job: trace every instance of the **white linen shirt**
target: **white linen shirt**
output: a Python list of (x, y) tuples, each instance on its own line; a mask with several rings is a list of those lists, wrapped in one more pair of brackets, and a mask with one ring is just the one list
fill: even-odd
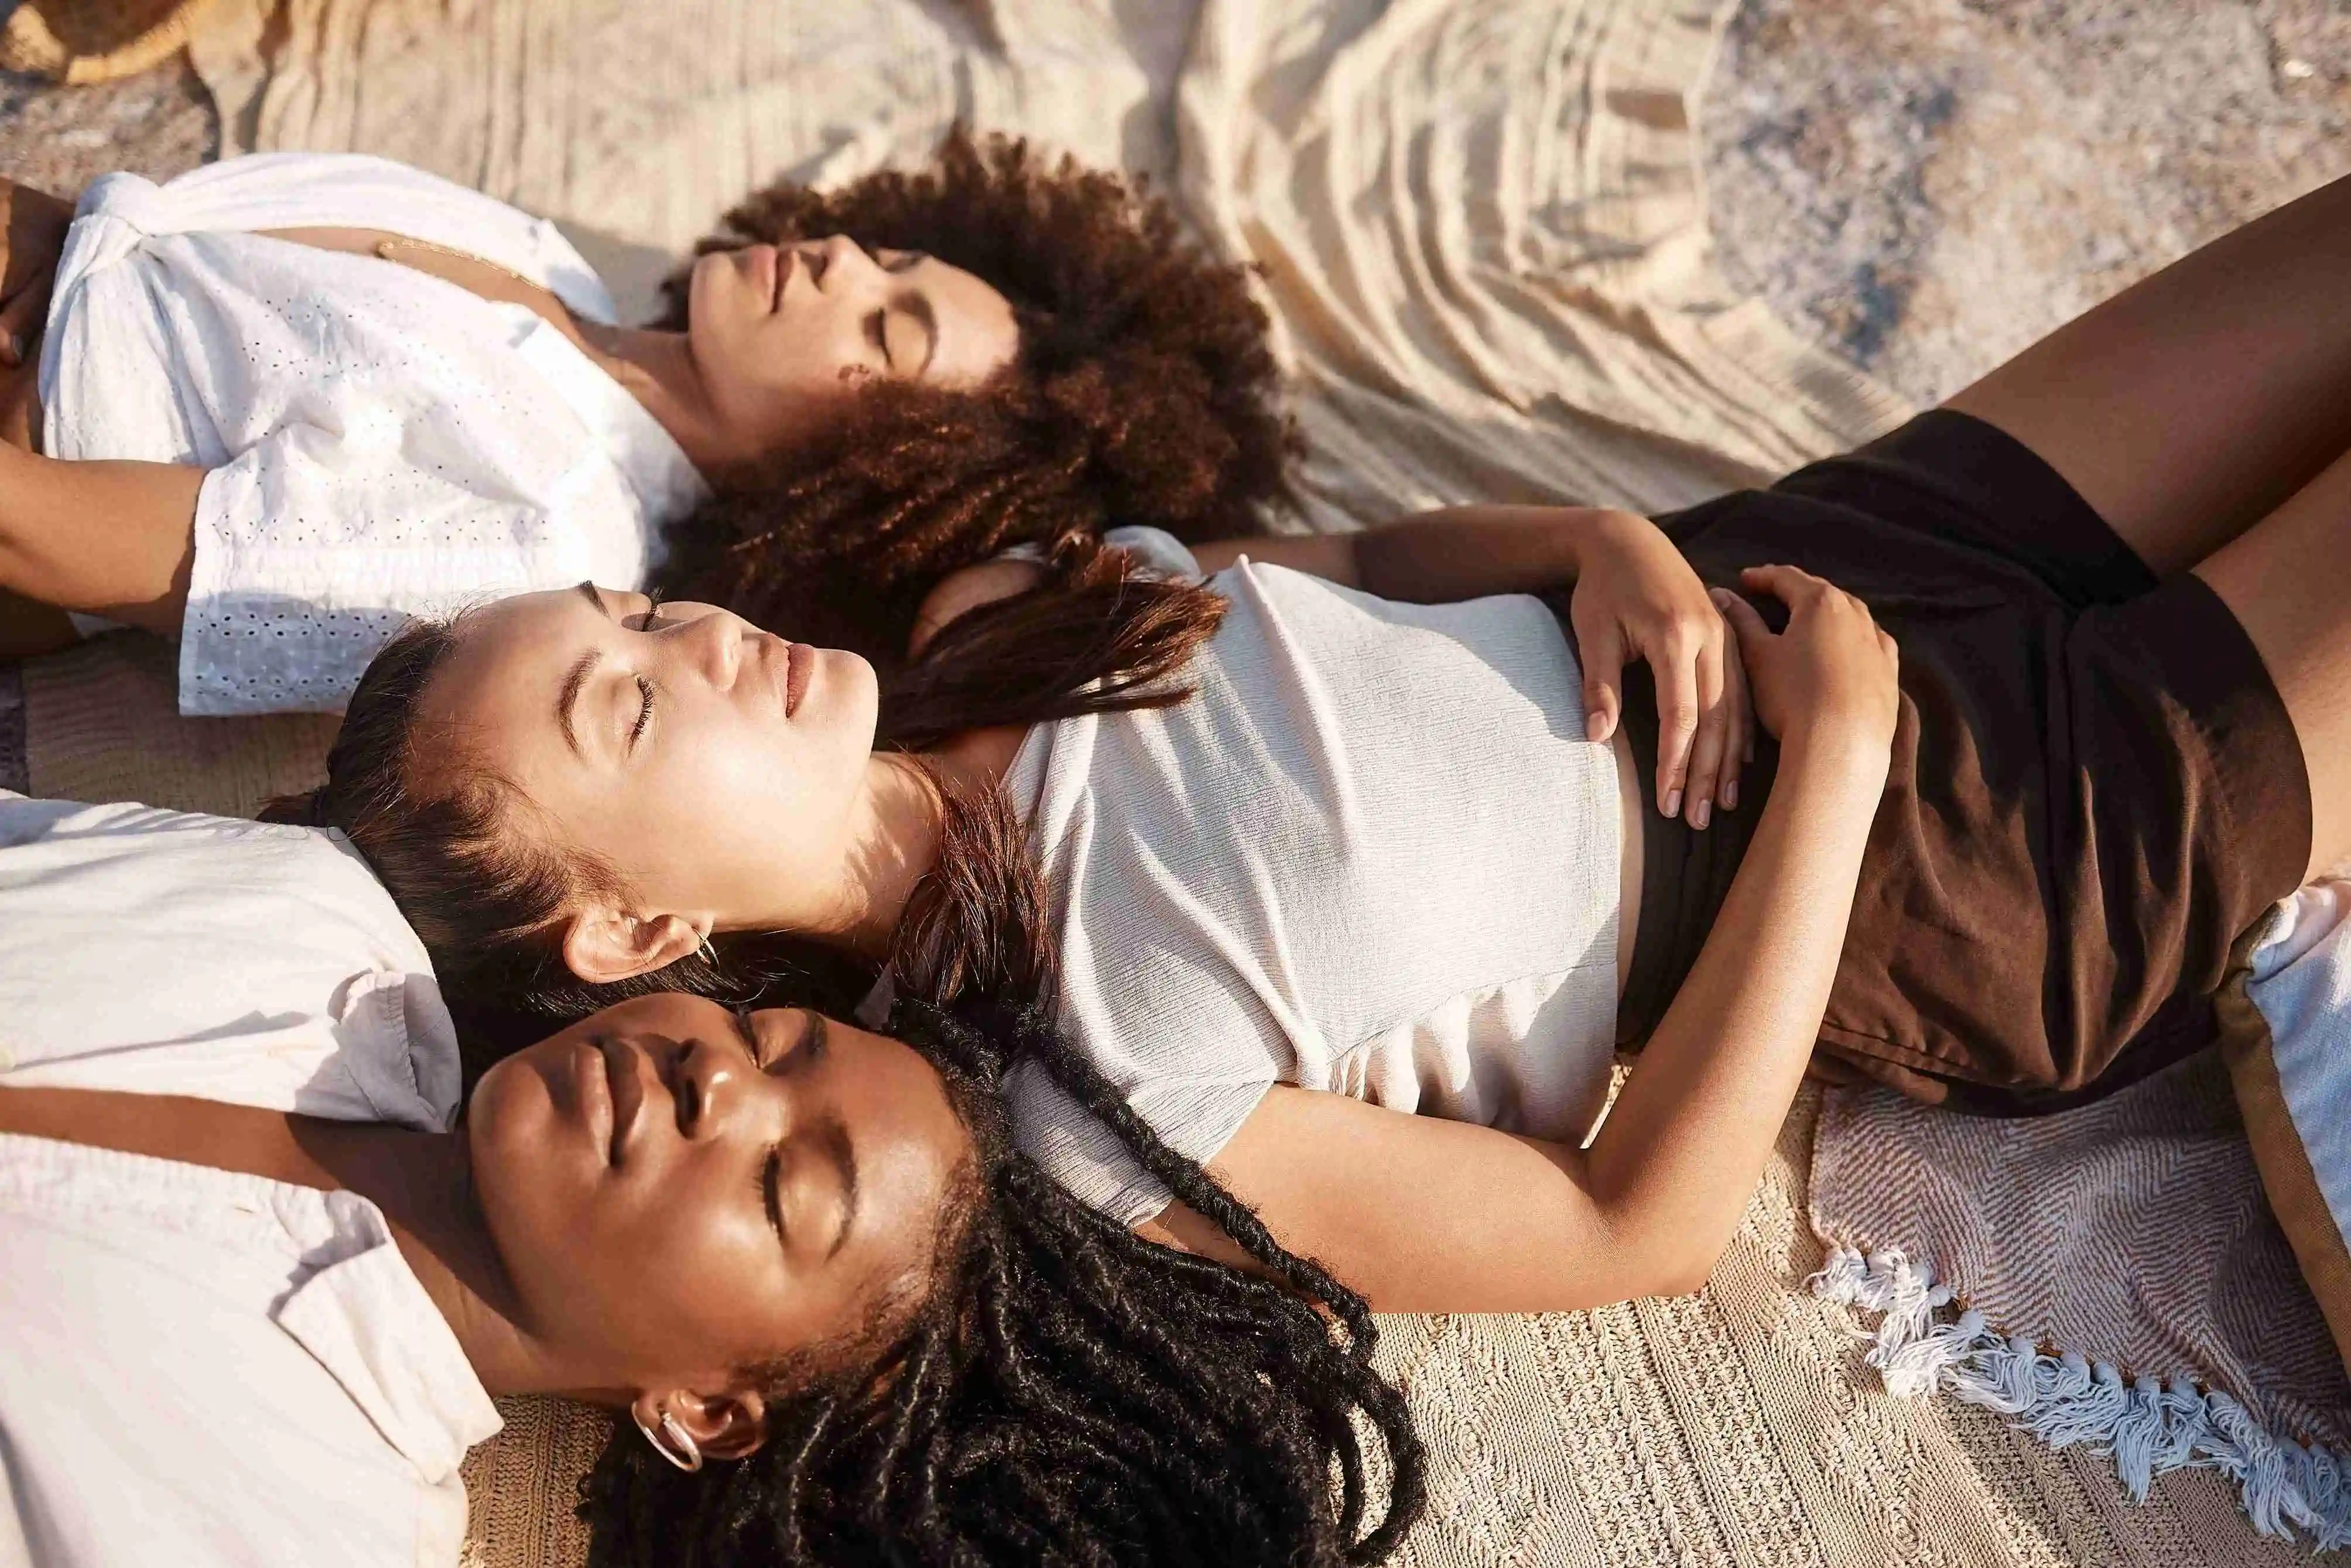
[[(463, 1453), (498, 1430), (499, 1417), (446, 1322), (401, 1255), (381, 1211), (366, 1198), (61, 1142), (0, 1136), (0, 1564), (455, 1568), (465, 1524)], [(0, 1083), (148, 1091), (439, 1129), (455, 1108), (457, 1052), (418, 945), (355, 858), (328, 834), (131, 807), (87, 808), (0, 794), (0, 1025), (17, 1061)], [(206, 885), (223, 894), (212, 932), (200, 918)]]
[(120, 804), (92, 807), (0, 794), (0, 1087), (57, 1086), (178, 1094), (339, 1119), (445, 1131), (459, 1107), (460, 1078), (455, 1034), (423, 947), (371, 871), (339, 833)]
[(83, 193), (59, 266), (39, 371), (43, 451), (57, 458), (141, 460), (203, 465), (179, 673), (181, 711), (202, 715), (340, 710), (370, 659), (411, 614), (442, 615), (480, 601), (588, 580), (634, 589), (661, 559), (661, 529), (708, 494), (701, 478), (663, 427), (561, 332), (523, 305), (496, 301), (405, 264), (264, 237), (255, 231), (317, 226), (382, 229), (482, 259), (548, 288), (579, 318), (609, 323), (614, 308), (603, 284), (552, 224), (423, 172), (370, 156), (283, 153), (224, 160), (159, 186), (128, 172), (104, 176)]

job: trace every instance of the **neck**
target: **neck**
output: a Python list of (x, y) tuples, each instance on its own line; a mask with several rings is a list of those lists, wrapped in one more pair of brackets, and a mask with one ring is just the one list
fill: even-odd
[[(971, 790), (998, 788), (1025, 730), (1008, 727), (959, 736), (917, 758), (902, 753), (875, 752), (868, 759), (865, 784), (841, 897), (833, 915), (820, 923), (813, 934), (877, 966), (887, 960), (892, 940), (917, 886), (937, 865), (942, 845), (942, 805), (933, 775)], [(754, 922), (735, 928), (787, 929), (789, 922)]]
[(521, 1305), (485, 1220), (473, 1184), (469, 1152), (464, 1134), (422, 1134), (375, 1125), (287, 1117), (294, 1140), (314, 1162), (322, 1186), (355, 1192), (373, 1202), (385, 1215), (402, 1257), (450, 1326), (484, 1387), (494, 1396), (568, 1392), (580, 1383), (559, 1369), (542, 1346), (517, 1322)]
[(915, 760), (899, 753), (875, 752), (868, 760), (861, 824), (856, 833), (841, 910), (827, 925), (833, 939), (866, 960), (878, 965), (887, 957), (892, 937), (919, 883), (936, 866), (941, 837), (941, 807), (936, 790)]
[(579, 321), (575, 334), (583, 350), (664, 427), (698, 470), (708, 476), (742, 464), (744, 457), (725, 437), (684, 333)]

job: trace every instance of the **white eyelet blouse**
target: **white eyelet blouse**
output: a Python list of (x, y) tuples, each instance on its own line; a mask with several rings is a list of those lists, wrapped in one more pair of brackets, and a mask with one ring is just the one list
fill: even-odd
[(263, 237), (257, 230), (332, 225), (392, 231), (490, 262), (550, 289), (577, 317), (609, 323), (614, 308), (601, 282), (554, 225), (465, 188), (380, 158), (294, 153), (229, 159), (160, 186), (125, 172), (101, 178), (83, 195), (62, 256), (40, 367), (43, 450), (53, 457), (179, 462), (207, 467), (194, 521), (193, 575), (181, 645), (180, 708), (195, 716), (341, 708), (371, 656), (412, 614), (439, 615), (492, 598), (580, 582), (636, 587), (661, 557), (661, 530), (708, 493), (669, 434), (561, 332), (533, 312), (395, 262)]

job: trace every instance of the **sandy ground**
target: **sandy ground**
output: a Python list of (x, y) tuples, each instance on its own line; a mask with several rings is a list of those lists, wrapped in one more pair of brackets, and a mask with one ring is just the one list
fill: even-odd
[(1713, 229), (1728, 278), (1920, 402), (1935, 402), (2079, 311), (2199, 244), (2351, 168), (2351, 5), (2327, 0), (1747, 0), (1729, 30), (1705, 111), (1706, 170)]

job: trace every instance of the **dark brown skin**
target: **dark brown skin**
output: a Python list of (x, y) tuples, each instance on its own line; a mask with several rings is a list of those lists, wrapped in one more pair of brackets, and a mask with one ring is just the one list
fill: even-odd
[[(764, 1393), (747, 1369), (827, 1343), (860, 1327), (883, 1291), (926, 1268), (945, 1191), (969, 1143), (930, 1067), (903, 1044), (800, 1013), (773, 1010), (741, 1019), (702, 998), (664, 994), (613, 1007), (497, 1065), (476, 1087), (464, 1131), (441, 1136), (182, 1098), (54, 1089), (0, 1090), (0, 1129), (366, 1196), (385, 1212), (402, 1250), (491, 1394), (562, 1393), (682, 1422), (706, 1453), (739, 1456), (761, 1441)], [(855, 1165), (854, 1188), (843, 1185), (840, 1151)]]

